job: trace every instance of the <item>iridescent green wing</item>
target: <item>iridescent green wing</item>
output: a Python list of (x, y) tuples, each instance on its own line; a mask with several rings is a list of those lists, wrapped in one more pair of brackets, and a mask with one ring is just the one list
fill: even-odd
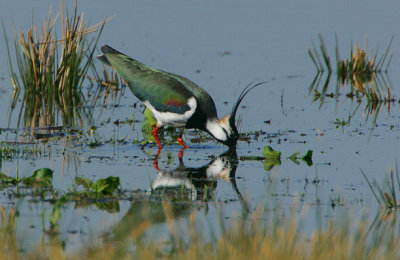
[(149, 67), (115, 50), (108, 46), (103, 46), (102, 49), (105, 55), (99, 56), (99, 59), (114, 69), (123, 79), (136, 97), (142, 101), (147, 101), (160, 112), (170, 112), (182, 114), (191, 109), (187, 104), (188, 99), (194, 95), (184, 86), (184, 82), (180, 81), (169, 75), (165, 72), (155, 69)]

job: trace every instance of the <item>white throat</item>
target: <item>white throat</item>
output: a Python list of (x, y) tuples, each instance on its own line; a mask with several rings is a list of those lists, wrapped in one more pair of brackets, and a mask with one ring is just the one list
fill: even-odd
[(220, 120), (216, 118), (208, 120), (206, 124), (206, 128), (212, 136), (213, 135), (217, 140), (222, 141), (226, 141), (229, 137), (231, 135), (232, 131), (231, 126), (230, 128), (228, 117), (225, 117)]

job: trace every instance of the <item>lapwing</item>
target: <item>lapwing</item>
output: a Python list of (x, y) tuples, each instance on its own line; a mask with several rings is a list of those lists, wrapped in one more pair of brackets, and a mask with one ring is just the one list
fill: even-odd
[(152, 131), (152, 135), (157, 143), (160, 152), (162, 146), (157, 133), (158, 129), (163, 126), (171, 126), (181, 129), (177, 141), (185, 148), (189, 148), (182, 139), (183, 129), (199, 129), (207, 132), (218, 141), (228, 146), (230, 150), (235, 149), (239, 136), (235, 121), (236, 113), (241, 102), (246, 95), (254, 88), (264, 83), (250, 84), (246, 86), (233, 106), (231, 113), (220, 119), (218, 118), (215, 103), (209, 94), (203, 89), (185, 77), (172, 73), (149, 67), (134, 59), (114, 49), (107, 45), (103, 45), (101, 49), (104, 54), (96, 57), (105, 64), (113, 68), (121, 77), (133, 93), (152, 113), (157, 122)]

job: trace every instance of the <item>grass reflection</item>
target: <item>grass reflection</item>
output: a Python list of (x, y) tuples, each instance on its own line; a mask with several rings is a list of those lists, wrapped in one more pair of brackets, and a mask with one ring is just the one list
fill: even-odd
[[(363, 109), (363, 117), (365, 118), (365, 122), (370, 122), (374, 127), (381, 111), (386, 110), (390, 115), (391, 107), (396, 100), (393, 97), (390, 91), (391, 87), (391, 82), (387, 74), (371, 74), (370, 81), (362, 81), (367, 79), (358, 77), (354, 74), (352, 78), (343, 79), (338, 77), (334, 88), (330, 87), (331, 83), (331, 74), (317, 73), (317, 74), (311, 83), (308, 90), (310, 95), (313, 94), (313, 102), (319, 102), (319, 109), (327, 102), (327, 99), (334, 99), (336, 106), (339, 104), (339, 97), (344, 95), (346, 98), (356, 101), (356, 106), (349, 114), (348, 120), (340, 125), (349, 125), (354, 115), (361, 109)], [(347, 88), (348, 86), (349, 92), (343, 94), (343, 90)], [(367, 99), (363, 101), (363, 97), (367, 97)]]
[[(27, 257), (31, 259), (155, 259), (205, 259), (241, 259), (245, 258), (256, 259), (395, 259), (400, 252), (397, 211), (393, 211), (389, 214), (383, 212), (379, 212), (371, 223), (365, 218), (355, 219), (345, 215), (340, 219), (331, 219), (327, 226), (318, 228), (311, 234), (306, 234), (302, 229), (302, 219), (308, 216), (307, 210), (294, 206), (289, 216), (283, 218), (279, 210), (273, 210), (268, 218), (263, 207), (259, 206), (251, 213), (236, 214), (226, 222), (219, 212), (220, 223), (213, 227), (210, 235), (205, 235), (203, 223), (198, 220), (196, 210), (184, 204), (176, 204), (168, 202), (158, 203), (149, 203), (133, 202), (131, 207), (124, 216), (112, 229), (110, 233), (92, 239), (73, 251), (66, 252), (65, 242), (59, 232), (48, 232), (44, 234), (48, 239), (43, 239), (33, 249), (26, 251), (22, 246), (26, 238), (22, 237), (17, 239), (16, 230), (18, 219), (17, 209), (9, 209), (1, 208), (0, 237), (0, 253), (4, 259), (17, 259)], [(162, 231), (156, 229), (161, 225), (165, 225), (166, 229)]]

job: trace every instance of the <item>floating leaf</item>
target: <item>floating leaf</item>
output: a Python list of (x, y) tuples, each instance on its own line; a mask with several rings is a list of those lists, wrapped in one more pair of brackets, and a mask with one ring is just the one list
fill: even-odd
[(296, 164), (299, 165), (300, 163), (298, 160), (298, 155), (301, 154), (297, 151), (295, 152), (289, 157), (287, 158), (291, 160)]
[(36, 170), (33, 174), (31, 178), (32, 178), (38, 181), (48, 179), (52, 179), (54, 171), (48, 168), (43, 168)]
[(19, 182), (16, 178), (12, 177), (9, 176), (1, 172), (0, 173), (0, 180), (2, 183), (6, 183), (17, 184)]
[(267, 159), (262, 162), (263, 166), (266, 171), (270, 171), (273, 167), (277, 165), (279, 166), (282, 163), (279, 161)]
[(120, 183), (120, 181), (119, 177), (110, 176), (104, 179), (100, 179), (98, 180), (94, 183), (93, 184), (91, 188), (93, 192), (98, 193), (106, 194), (110, 194), (116, 190)]
[(262, 156), (266, 158), (267, 159), (275, 159), (280, 160), (281, 153), (280, 151), (276, 151), (271, 148), (273, 147), (267, 146), (265, 147), (264, 148), (264, 149), (262, 153)]
[(272, 169), (275, 165), (281, 165), (281, 159), (280, 161), (281, 153), (282, 152), (273, 150), (270, 146), (266, 146), (263, 151), (262, 154), (263, 157), (265, 157), (265, 160), (262, 162), (265, 170), (268, 171)]
[(48, 168), (43, 168), (36, 170), (32, 175), (32, 176), (25, 178), (22, 179), (23, 183), (28, 186), (36, 185), (43, 186), (48, 186), (51, 184), (53, 176), (53, 173), (54, 171)]
[(85, 189), (89, 191), (92, 185), (92, 181), (89, 179), (85, 177), (75, 177), (74, 180), (77, 185), (82, 185)]
[(312, 166), (313, 165), (312, 156), (313, 152), (312, 150), (308, 150), (300, 159), (304, 161), (308, 166)]

